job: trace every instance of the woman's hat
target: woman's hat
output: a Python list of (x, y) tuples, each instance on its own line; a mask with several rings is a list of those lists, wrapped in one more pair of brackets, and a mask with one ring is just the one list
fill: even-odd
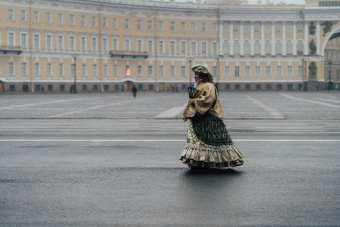
[(191, 68), (194, 73), (199, 73), (210, 74), (208, 69), (207, 65), (195, 65), (191, 67)]

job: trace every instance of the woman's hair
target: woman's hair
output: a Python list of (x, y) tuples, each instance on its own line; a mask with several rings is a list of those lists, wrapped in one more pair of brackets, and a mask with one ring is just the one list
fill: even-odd
[(199, 73), (199, 75), (202, 80), (202, 81), (206, 83), (207, 82), (213, 83), (213, 76), (209, 73), (207, 74), (203, 73)]

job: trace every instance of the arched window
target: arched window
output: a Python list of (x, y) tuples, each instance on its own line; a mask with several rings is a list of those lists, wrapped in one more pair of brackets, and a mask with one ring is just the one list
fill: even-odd
[(277, 54), (281, 54), (282, 53), (281, 42), (280, 40), (277, 40), (275, 46), (276, 55)]
[(250, 54), (250, 47), (249, 42), (250, 41), (246, 40), (244, 42), (244, 54)]
[(261, 54), (261, 50), (260, 41), (258, 40), (256, 40), (254, 45), (255, 53), (256, 54)]
[(297, 48), (298, 54), (300, 54), (301, 56), (303, 49), (303, 41), (301, 40), (299, 40), (297, 44)]
[(286, 49), (286, 54), (292, 54), (292, 44), (291, 40), (287, 40)]
[(270, 40), (266, 40), (265, 45), (265, 54), (271, 54), (271, 44)]
[(238, 40), (234, 40), (234, 52), (235, 54), (239, 54), (240, 50), (239, 52), (239, 44)]
[(229, 45), (228, 47), (229, 43), (228, 45), (228, 40), (224, 40), (223, 48), (223, 52), (224, 54), (228, 54), (229, 52)]

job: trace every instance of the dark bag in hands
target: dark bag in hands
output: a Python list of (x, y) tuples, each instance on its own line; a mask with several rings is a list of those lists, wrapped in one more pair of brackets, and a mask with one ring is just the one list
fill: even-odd
[(188, 90), (189, 98), (195, 98), (196, 94), (200, 91), (195, 89), (197, 88), (192, 87), (188, 87)]

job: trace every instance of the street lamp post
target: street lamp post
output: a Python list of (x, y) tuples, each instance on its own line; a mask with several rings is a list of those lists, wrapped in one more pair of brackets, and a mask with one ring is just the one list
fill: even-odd
[(310, 60), (309, 57), (305, 56), (304, 57), (303, 55), (302, 60), (304, 64), (303, 82), (303, 91), (308, 91), (308, 87), (307, 72), (307, 64)]
[(73, 93), (75, 94), (77, 93), (76, 80), (76, 59), (79, 55), (79, 54), (75, 52), (70, 55), (73, 57), (74, 61), (74, 78)]
[(331, 90), (333, 89), (332, 82), (332, 61), (330, 60), (328, 61), (329, 71), (329, 79), (328, 77), (329, 80), (328, 89)]
[(189, 75), (190, 79), (189, 86), (190, 88), (192, 83), (191, 80), (192, 80), (191, 75), (191, 64), (194, 59), (194, 57), (190, 55), (191, 56), (187, 56), (187, 60), (189, 61)]

